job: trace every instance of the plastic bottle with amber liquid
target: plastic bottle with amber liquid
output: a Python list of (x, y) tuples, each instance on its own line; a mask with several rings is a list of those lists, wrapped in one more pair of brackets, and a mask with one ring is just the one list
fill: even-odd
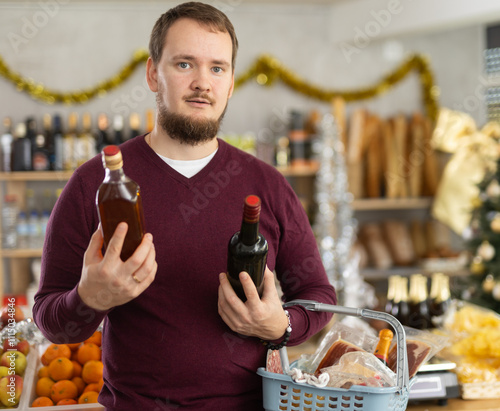
[(123, 161), (120, 149), (117, 146), (111, 145), (104, 148), (102, 152), (103, 162), (105, 169), (105, 177), (96, 195), (96, 202), (100, 221), (104, 238), (104, 246), (106, 249), (117, 226), (120, 222), (126, 222), (128, 225), (128, 230), (125, 238), (120, 257), (124, 262), (132, 255), (141, 242), (145, 232), (145, 228), (141, 194), (139, 185), (135, 182), (126, 176), (123, 170)]
[(267, 261), (268, 247), (267, 241), (259, 231), (259, 226), (261, 207), (261, 201), (259, 197), (255, 195), (250, 195), (245, 198), (244, 205), (241, 229), (232, 236), (229, 242), (228, 249), (228, 261), (227, 265), (228, 279), (236, 293), (242, 301), (246, 301), (246, 296), (239, 279), (239, 274), (243, 271), (247, 272), (252, 279), (257, 289), (260, 297), (262, 296), (263, 286), (263, 278)]
[(410, 313), (408, 325), (413, 328), (424, 330), (430, 328), (431, 324), (428, 307), (428, 303), (427, 278), (420, 274), (413, 274), (410, 278), (409, 301), (409, 307)]

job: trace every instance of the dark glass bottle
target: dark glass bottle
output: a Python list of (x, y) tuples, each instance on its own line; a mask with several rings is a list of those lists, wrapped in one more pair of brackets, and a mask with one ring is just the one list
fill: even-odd
[(430, 320), (427, 297), (428, 296), (427, 289), (427, 278), (420, 274), (415, 274), (410, 277), (409, 306), (410, 313), (408, 326), (422, 330), (430, 328)]
[(98, 126), (96, 147), (98, 152), (102, 151), (103, 148), (107, 145), (112, 145), (113, 143), (112, 138), (108, 130), (109, 126), (109, 121), (108, 117), (105, 113), (101, 113), (98, 117)]
[(379, 340), (375, 349), (374, 354), (384, 365), (387, 365), (389, 350), (393, 337), (393, 332), (389, 329), (382, 329), (379, 333)]
[(443, 318), (442, 318), (449, 306), (451, 301), (451, 296), (449, 282), (449, 277), (441, 273), (435, 273), (432, 277), (430, 297), (429, 300), (429, 312), (432, 324), (437, 327), (441, 325)]
[(399, 277), (396, 282), (396, 287), (394, 301), (391, 314), (399, 320), (402, 325), (408, 325), (409, 312), (408, 297), (408, 279), (405, 277)]
[(26, 123), (18, 123), (15, 129), (13, 145), (11, 165), (13, 171), (31, 171), (31, 165), (32, 167), (31, 159), (32, 161), (31, 152), (31, 142), (26, 137)]
[(127, 222), (128, 228), (120, 257), (125, 262), (134, 252), (141, 242), (145, 232), (145, 228), (142, 201), (138, 184), (126, 176), (123, 170), (123, 161), (120, 149), (117, 146), (111, 145), (104, 148), (102, 153), (104, 166), (106, 171), (104, 180), (98, 190), (96, 198), (96, 202), (104, 238), (104, 247), (106, 248), (117, 226), (121, 222)]
[(229, 242), (228, 251), (228, 262), (227, 266), (228, 278), (232, 286), (236, 293), (242, 301), (246, 301), (246, 297), (242, 286), (239, 280), (239, 274), (243, 271), (249, 273), (261, 297), (263, 289), (263, 278), (267, 260), (268, 246), (267, 240), (259, 232), (259, 226), (261, 206), (261, 201), (259, 197), (255, 195), (250, 195), (245, 198), (241, 230), (233, 235)]
[(52, 133), (53, 147), (49, 147), (49, 154), (51, 165), (51, 170), (63, 170), (63, 149), (64, 151), (63, 142), (63, 138), (62, 119), (60, 115), (57, 114), (53, 116), (52, 123)]
[(391, 314), (395, 296), (397, 282), (398, 280), (398, 276), (393, 275), (388, 278), (388, 289), (387, 294), (386, 303), (384, 308), (385, 312)]

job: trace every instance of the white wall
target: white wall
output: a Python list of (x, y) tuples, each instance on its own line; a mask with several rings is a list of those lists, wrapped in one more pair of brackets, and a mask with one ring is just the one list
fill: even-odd
[[(235, 25), (240, 43), (240, 52), (237, 59), (236, 76), (245, 70), (261, 53), (271, 53), (304, 79), (326, 88), (351, 89), (369, 86), (397, 66), (406, 53), (421, 52), (429, 56), (441, 93), (441, 105), (467, 111), (482, 125), (486, 119), (480, 93), (484, 77), (482, 73), (482, 51), (484, 47), (484, 27), (477, 23), (453, 29), (414, 34), (397, 33), (397, 38), (384, 36), (385, 28), (381, 27), (380, 35), (370, 36), (363, 46), (357, 47), (352, 37), (351, 45), (356, 47), (358, 52), (347, 55), (340, 42), (332, 37), (332, 23), (343, 18), (335, 13), (342, 11), (341, 5), (277, 5), (249, 4), (239, 0), (222, 0), (212, 3), (221, 5)], [(130, 59), (136, 49), (147, 48), (150, 30), (159, 15), (177, 2), (138, 1), (120, 2), (111, 1), (93, 2), (58, 0), (43, 0), (39, 2), (0, 2), (0, 55), (13, 70), (58, 91), (70, 91), (91, 86), (111, 76)], [(271, 132), (280, 132), (280, 120), (290, 108), (329, 110), (329, 105), (299, 95), (280, 84), (268, 89), (254, 83), (246, 85), (234, 94), (223, 125), (223, 131), (242, 133), (249, 131), (266, 136)], [(40, 117), (45, 112), (66, 114), (73, 110), (109, 113), (135, 111), (141, 112), (154, 106), (154, 98), (146, 89), (143, 65), (124, 86), (104, 97), (79, 106), (50, 106), (34, 101), (26, 94), (17, 92), (14, 86), (0, 77), (0, 117), (10, 116), (21, 122), (28, 114)], [(384, 116), (400, 111), (409, 112), (422, 108), (419, 85), (415, 74), (386, 95), (374, 100), (359, 103)], [(359, 13), (368, 13), (366, 2), (358, 2)], [(130, 99), (135, 107), (129, 107), (122, 101)], [(30, 22), (36, 30), (27, 31)], [(348, 35), (341, 41), (350, 41)], [(357, 27), (353, 18), (352, 29)]]

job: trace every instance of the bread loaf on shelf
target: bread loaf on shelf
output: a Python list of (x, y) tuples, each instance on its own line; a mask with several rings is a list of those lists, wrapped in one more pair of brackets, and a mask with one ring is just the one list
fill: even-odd
[(408, 225), (402, 221), (389, 220), (382, 222), (383, 235), (387, 242), (388, 247), (395, 265), (402, 266), (409, 266), (415, 263), (415, 251)]
[(373, 198), (380, 198), (382, 195), (382, 189), (384, 170), (385, 159), (381, 136), (380, 121), (377, 116), (370, 115), (367, 120), (365, 132), (366, 142), (366, 174), (365, 178), (366, 184), (366, 197)]
[(364, 170), (363, 157), (364, 149), (363, 145), (364, 141), (366, 114), (365, 110), (361, 109), (357, 109), (352, 114), (350, 120), (348, 138), (348, 146), (346, 158), (349, 185), (349, 189), (355, 198), (362, 198), (364, 195), (363, 185)]
[(391, 254), (383, 237), (381, 227), (376, 223), (366, 223), (360, 229), (360, 238), (367, 252), (371, 266), (378, 269), (387, 269), (393, 266), (393, 261)]
[(408, 158), (408, 177), (409, 197), (419, 197), (422, 195), (423, 181), (423, 170), (425, 158), (425, 144), (424, 117), (419, 113), (414, 113), (411, 120), (409, 137), (410, 135), (409, 148), (410, 148)]

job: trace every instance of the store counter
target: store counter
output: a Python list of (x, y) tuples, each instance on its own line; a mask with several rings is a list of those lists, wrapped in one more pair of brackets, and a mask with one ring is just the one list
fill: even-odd
[(422, 402), (413, 404), (411, 403), (407, 406), (407, 411), (483, 411), (500, 411), (500, 399), (471, 400), (453, 399), (448, 399), (447, 405), (439, 406), (436, 401)]

